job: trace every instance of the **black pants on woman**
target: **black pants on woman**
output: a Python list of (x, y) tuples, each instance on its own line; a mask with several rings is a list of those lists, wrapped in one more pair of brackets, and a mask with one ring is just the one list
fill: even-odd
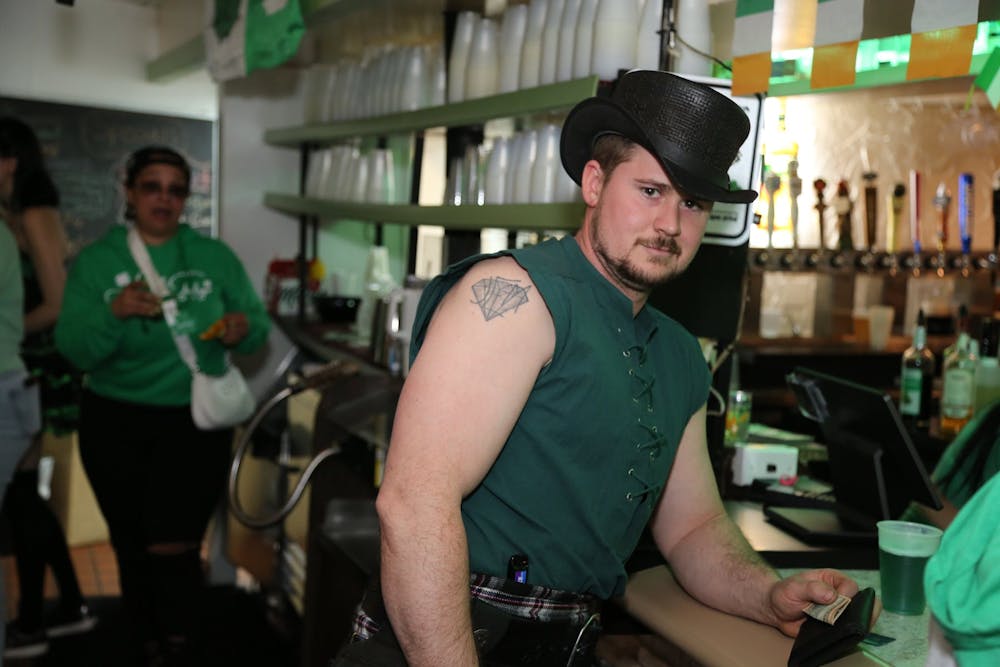
[(200, 559), (200, 545), (208, 523), (224, 488), (230, 453), (232, 430), (202, 432), (193, 424), (188, 407), (163, 407), (117, 401), (85, 391), (82, 400), (79, 433), (81, 460), (108, 526), (119, 569), (120, 586), (126, 611), (134, 625), (133, 640), (143, 646), (184, 642), (199, 625), (204, 580)]
[(34, 468), (16, 472), (6, 492), (4, 511), (10, 522), (13, 551), (16, 557), (19, 596), (17, 621), (20, 629), (28, 633), (41, 629), (42, 623), (44, 576), (47, 565), (51, 567), (59, 590), (60, 604), (68, 610), (78, 613), (84, 602), (61, 525), (50, 506), (38, 495), (38, 469)]

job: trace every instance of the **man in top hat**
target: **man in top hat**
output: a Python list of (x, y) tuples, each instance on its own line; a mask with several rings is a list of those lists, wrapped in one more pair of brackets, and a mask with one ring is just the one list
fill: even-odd
[(707, 605), (769, 624), (795, 636), (809, 602), (824, 604), (857, 591), (856, 583), (834, 570), (816, 571), (781, 580), (752, 550), (723, 510), (707, 453), (704, 413), (711, 378), (697, 340), (677, 323), (645, 303), (652, 289), (686, 269), (697, 251), (714, 201), (751, 203), (756, 192), (731, 189), (727, 171), (751, 129), (740, 106), (710, 88), (664, 72), (635, 71), (622, 76), (610, 98), (591, 98), (577, 105), (566, 118), (561, 141), (562, 164), (581, 187), (587, 212), (576, 235), (529, 248), (470, 258), (451, 267), (426, 287), (413, 330), (415, 357), (398, 403), (383, 483), (376, 503), (381, 525), (381, 581), (370, 588), (355, 624), (354, 642), (343, 648), (339, 664), (406, 664), (424, 666), (593, 664), (593, 647), (599, 626), (598, 602), (623, 593), (626, 581), (624, 565), (648, 522), (657, 545), (685, 589)]

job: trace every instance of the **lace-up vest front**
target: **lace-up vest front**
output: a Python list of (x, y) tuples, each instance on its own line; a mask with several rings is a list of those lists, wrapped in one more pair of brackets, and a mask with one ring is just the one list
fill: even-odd
[[(633, 551), (667, 480), (681, 436), (690, 418), (706, 401), (710, 377), (697, 341), (677, 323), (648, 305), (633, 318), (631, 302), (591, 266), (571, 236), (529, 248), (505, 252), (527, 270), (553, 318), (557, 338), (552, 362), (539, 374), (530, 396), (499, 457), (479, 487), (463, 503), (462, 511), (468, 538), (472, 571), (504, 577), (509, 556), (517, 553), (529, 556), (529, 582), (606, 598), (623, 593), (626, 578), (624, 563)], [(427, 287), (417, 315), (413, 353), (417, 353), (437, 303), (473, 264), (486, 256), (477, 256), (451, 267)]]

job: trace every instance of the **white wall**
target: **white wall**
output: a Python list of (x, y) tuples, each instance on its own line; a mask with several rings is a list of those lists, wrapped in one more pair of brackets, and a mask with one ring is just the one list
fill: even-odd
[(300, 76), (290, 68), (254, 72), (245, 78), (223, 84), (220, 104), (219, 197), (220, 236), (240, 256), (249, 275), (258, 289), (262, 290), (267, 265), (274, 257), (293, 258), (298, 252), (298, 225), (295, 217), (273, 211), (262, 204), (265, 191), (297, 193), (299, 189), (299, 150), (292, 148), (281, 148), (264, 144), (264, 129), (293, 125), (302, 121), (302, 103), (297, 91)]
[(215, 120), (218, 113), (216, 86), (204, 70), (162, 83), (146, 82), (145, 63), (161, 53), (156, 10), (149, 6), (142, 6), (111, 0), (77, 0), (74, 7), (59, 5), (53, 0), (0, 0), (0, 95)]

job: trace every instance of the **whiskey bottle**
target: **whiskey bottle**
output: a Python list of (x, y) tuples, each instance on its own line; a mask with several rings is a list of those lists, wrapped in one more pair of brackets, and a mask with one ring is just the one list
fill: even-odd
[(900, 410), (904, 423), (908, 426), (923, 430), (927, 429), (930, 421), (933, 384), (935, 372), (935, 359), (933, 353), (926, 347), (926, 321), (922, 308), (918, 314), (917, 325), (914, 332), (913, 344), (904, 353), (902, 359), (900, 405)]
[(964, 325), (954, 345), (949, 347), (945, 354), (942, 369), (942, 390), (939, 429), (942, 437), (953, 438), (972, 417), (975, 400), (975, 391), (976, 369), (978, 365), (978, 343), (971, 339)]

